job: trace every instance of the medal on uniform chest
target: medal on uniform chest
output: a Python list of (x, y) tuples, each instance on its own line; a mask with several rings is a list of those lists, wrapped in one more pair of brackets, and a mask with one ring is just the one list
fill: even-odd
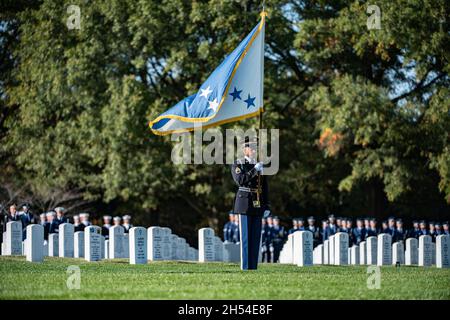
[(253, 207), (258, 208), (260, 208), (260, 201), (258, 200), (253, 200)]

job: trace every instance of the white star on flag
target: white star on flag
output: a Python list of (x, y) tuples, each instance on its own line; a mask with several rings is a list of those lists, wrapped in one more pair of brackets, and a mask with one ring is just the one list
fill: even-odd
[(207, 100), (209, 95), (212, 91), (210, 88), (210, 86), (209, 86), (205, 89), (199, 89), (203, 92), (200, 95), (200, 97), (205, 97)]
[(208, 109), (213, 109), (214, 112), (216, 112), (219, 104), (217, 98), (212, 101), (209, 101), (209, 105)]

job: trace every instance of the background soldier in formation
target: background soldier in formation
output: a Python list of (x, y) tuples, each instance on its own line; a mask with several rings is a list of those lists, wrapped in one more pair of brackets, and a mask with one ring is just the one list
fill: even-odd
[[(355, 227), (351, 218), (342, 217), (334, 218), (334, 215), (330, 214), (327, 219), (323, 219), (321, 227), (316, 226), (316, 220), (313, 216), (307, 217), (308, 224), (306, 228), (301, 227), (304, 230), (312, 232), (313, 235), (314, 247), (328, 240), (329, 236), (339, 232), (346, 232), (349, 236), (349, 246), (358, 245), (371, 236), (377, 237), (380, 233), (386, 233), (392, 235), (392, 243), (400, 241), (404, 242), (409, 238), (414, 238), (418, 239), (421, 235), (430, 235), (433, 242), (436, 242), (436, 236), (443, 234), (450, 235), (448, 221), (441, 223), (431, 221), (428, 225), (424, 219), (419, 222), (414, 220), (409, 230), (405, 229), (402, 218), (389, 217), (385, 222), (385, 229), (377, 229), (377, 221), (374, 217), (357, 218)], [(284, 226), (280, 225), (280, 218), (270, 216), (266, 219), (262, 219), (261, 236), (262, 241), (261, 246), (262, 262), (278, 262), (280, 253), (287, 239), (287, 235), (299, 231), (303, 231), (299, 227), (299, 222), (304, 220), (300, 217), (292, 219), (292, 226), (287, 233)], [(336, 225), (339, 220), (340, 226)], [(226, 230), (224, 227), (224, 236)]]

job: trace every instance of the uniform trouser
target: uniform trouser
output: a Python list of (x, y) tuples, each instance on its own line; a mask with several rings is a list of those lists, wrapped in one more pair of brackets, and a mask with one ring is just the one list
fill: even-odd
[(269, 245), (264, 245), (265, 249), (262, 253), (262, 262), (271, 262), (271, 255), (272, 257), (271, 246)]
[(239, 224), (241, 240), (240, 243), (241, 249), (241, 270), (248, 270), (257, 269), (260, 248), (261, 236), (261, 217), (259, 216), (246, 215), (240, 214), (239, 217)]
[(278, 262), (281, 250), (282, 250), (282, 245), (280, 245), (276, 244), (277, 245), (274, 245), (273, 262), (276, 263)]

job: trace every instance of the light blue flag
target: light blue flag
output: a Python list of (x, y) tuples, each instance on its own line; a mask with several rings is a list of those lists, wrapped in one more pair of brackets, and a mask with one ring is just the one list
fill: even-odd
[(202, 123), (202, 127), (205, 128), (256, 116), (263, 111), (263, 85), (264, 63), (264, 43), (265, 15), (263, 14), (260, 22), (225, 60), (221, 63), (201, 86), (198, 92), (184, 99), (152, 121), (149, 125), (153, 133), (161, 135), (194, 130), (194, 123)]

